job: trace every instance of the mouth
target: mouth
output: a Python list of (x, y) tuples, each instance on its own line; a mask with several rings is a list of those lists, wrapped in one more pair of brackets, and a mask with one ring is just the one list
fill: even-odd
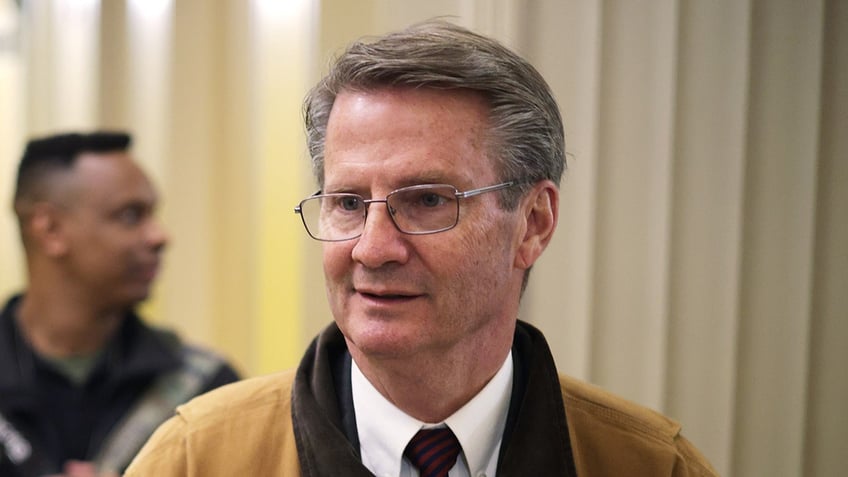
[(389, 291), (391, 290), (382, 291), (366, 289), (355, 289), (354, 291), (364, 298), (370, 301), (386, 303), (394, 303), (410, 301), (422, 296), (417, 293), (402, 291)]
[(140, 276), (144, 281), (151, 282), (155, 279), (158, 274), (159, 268), (159, 264), (160, 263), (156, 262), (140, 266), (138, 270)]

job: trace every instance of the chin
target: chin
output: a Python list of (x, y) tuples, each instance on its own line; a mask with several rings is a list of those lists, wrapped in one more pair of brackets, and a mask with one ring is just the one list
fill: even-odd
[(150, 295), (148, 288), (144, 290), (135, 290), (129, 291), (123, 295), (122, 303), (123, 307), (128, 308), (132, 308), (138, 305), (148, 299)]
[(371, 320), (358, 320), (346, 325), (340, 325), (340, 328), (350, 344), (354, 346), (363, 353), (367, 355), (393, 355), (403, 351), (408, 351), (411, 346), (409, 333), (390, 323), (382, 323)]

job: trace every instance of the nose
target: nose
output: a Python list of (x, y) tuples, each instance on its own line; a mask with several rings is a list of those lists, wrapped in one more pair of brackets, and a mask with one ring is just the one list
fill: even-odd
[(167, 244), (169, 240), (168, 234), (160, 222), (152, 216), (148, 222), (148, 226), (146, 232), (146, 240), (151, 247), (157, 251), (162, 250)]
[(390, 215), (386, 203), (370, 203), (368, 212), (361, 236), (357, 239), (351, 253), (353, 260), (358, 262), (369, 268), (378, 268), (389, 263), (405, 263), (409, 256), (409, 244), (405, 235), (397, 229)]

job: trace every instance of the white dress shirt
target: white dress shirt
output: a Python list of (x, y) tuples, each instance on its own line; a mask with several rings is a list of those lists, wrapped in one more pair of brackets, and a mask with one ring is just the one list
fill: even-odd
[(362, 373), (353, 360), (351, 368), (352, 392), (362, 463), (378, 477), (418, 477), (418, 471), (402, 455), (409, 441), (422, 427), (426, 428), (447, 426), (454, 432), (462, 447), (462, 452), (449, 473), (449, 477), (494, 477), (511, 395), (513, 376), (512, 356), (510, 352), (499, 370), (480, 392), (461, 408), (441, 423), (424, 423), (410, 416), (399, 409), (378, 392)]

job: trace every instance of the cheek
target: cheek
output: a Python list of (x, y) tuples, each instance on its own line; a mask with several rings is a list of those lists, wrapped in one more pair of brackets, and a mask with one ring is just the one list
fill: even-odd
[(442, 276), (442, 282), (446, 284), (450, 283), (454, 293), (464, 290), (477, 290), (481, 282), (490, 282), (497, 277), (491, 277), (492, 272), (499, 271), (504, 260), (503, 244), (501, 239), (494, 236), (491, 230), (478, 229), (468, 230), (456, 234), (456, 240), (443, 240), (436, 246), (429, 249), (424, 260), (428, 261), (428, 268), (433, 274)]
[(325, 277), (330, 287), (338, 281), (342, 279), (348, 273), (351, 260), (351, 246), (344, 242), (334, 243), (328, 242), (323, 244), (322, 258)]
[(512, 270), (514, 250), (509, 228), (503, 223), (499, 222), (499, 226), (491, 227), (479, 227), (469, 234), (465, 238), (453, 253), (458, 272), (468, 287), (472, 287), (476, 289), (496, 290), (509, 275)]

